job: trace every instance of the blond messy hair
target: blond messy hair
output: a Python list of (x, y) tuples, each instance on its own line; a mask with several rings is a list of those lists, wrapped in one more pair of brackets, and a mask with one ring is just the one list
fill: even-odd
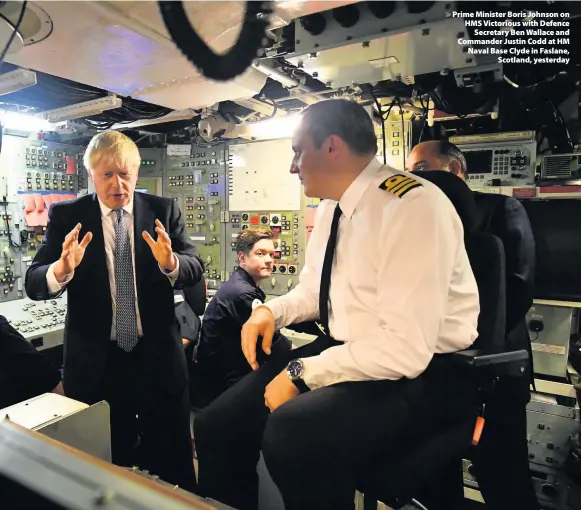
[(126, 135), (118, 131), (112, 130), (108, 130), (94, 136), (89, 143), (84, 154), (83, 160), (85, 168), (89, 171), (94, 170), (99, 164), (103, 163), (111, 165), (115, 165), (119, 168), (124, 168), (139, 169), (141, 162), (141, 157), (137, 145)]

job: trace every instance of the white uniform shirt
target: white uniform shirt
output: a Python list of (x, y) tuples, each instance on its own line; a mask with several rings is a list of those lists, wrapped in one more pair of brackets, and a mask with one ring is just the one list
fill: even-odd
[[(454, 207), (445, 195), (433, 184), (410, 174), (384, 167), (374, 158), (346, 191), (339, 202), (342, 212), (330, 286), (329, 326), (331, 337), (346, 344), (329, 348), (318, 356), (303, 359), (305, 369), (304, 381), (312, 389), (337, 383), (351, 381), (415, 378), (425, 370), (435, 353), (450, 353), (467, 348), (476, 340), (479, 309), (478, 288), (465, 250), (463, 227)], [(298, 286), (286, 295), (275, 298), (266, 305), (274, 314), (277, 329), (296, 322), (318, 319), (319, 315), (319, 287), (324, 256), (337, 201), (325, 200), (319, 205), (313, 231), (307, 248), (305, 265), (300, 274)], [(380, 184), (395, 175), (405, 176), (394, 179), (410, 178), (419, 185), (389, 186), (394, 192), (379, 188)]]
[[(111, 295), (113, 316), (111, 334), (110, 339), (116, 340), (116, 329), (115, 325), (116, 309), (115, 253), (116, 239), (115, 228), (116, 212), (99, 200), (102, 220), (102, 224), (105, 248), (105, 252)], [(138, 336), (143, 336), (142, 326), (137, 297), (137, 290), (135, 276), (135, 267), (134, 216), (133, 212), (134, 206), (134, 200), (122, 208), (125, 212), (123, 218), (129, 235), (132, 254), (133, 274), (134, 274), (135, 302)], [(54, 274), (53, 263), (49, 268), (47, 272), (47, 285), (50, 294), (57, 294), (67, 283), (71, 281), (74, 275), (74, 271), (70, 273), (62, 284), (57, 281)], [(173, 286), (179, 274), (179, 260), (176, 256), (177, 266), (170, 274), (160, 268), (168, 277)]]

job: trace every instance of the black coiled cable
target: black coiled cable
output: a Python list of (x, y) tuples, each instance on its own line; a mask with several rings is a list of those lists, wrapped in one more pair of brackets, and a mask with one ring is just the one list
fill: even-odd
[(218, 81), (228, 81), (243, 73), (259, 54), (259, 50), (264, 46), (265, 33), (269, 23), (269, 16), (272, 12), (271, 2), (262, 2), (250, 1), (246, 2), (243, 24), (237, 43), (224, 55), (214, 53), (199, 36), (189, 22), (182, 1), (169, 1), (159, 0), (158, 5), (165, 25), (174, 43), (187, 58), (208, 78)]

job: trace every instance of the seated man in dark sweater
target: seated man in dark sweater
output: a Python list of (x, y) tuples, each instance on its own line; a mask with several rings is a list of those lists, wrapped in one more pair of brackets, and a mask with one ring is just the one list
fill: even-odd
[[(267, 227), (250, 227), (238, 234), (235, 244), (238, 255), (239, 266), (232, 274), (228, 281), (223, 283), (207, 307), (203, 319), (199, 343), (195, 357), (197, 377), (193, 384), (199, 386), (202, 397), (199, 407), (206, 405), (253, 370), (246, 360), (241, 348), (241, 328), (251, 315), (253, 309), (265, 302), (265, 294), (259, 286), (260, 282), (271, 277), (273, 263), (275, 234)], [(277, 331), (273, 339), (272, 352), (291, 349), (291, 342)], [(264, 355), (257, 360), (261, 365), (267, 358), (260, 348), (256, 350)]]
[(0, 409), (11, 406), (45, 393), (53, 392), (64, 395), (60, 371), (51, 365), (47, 359), (29, 342), (11, 326), (5, 317), (0, 315)]

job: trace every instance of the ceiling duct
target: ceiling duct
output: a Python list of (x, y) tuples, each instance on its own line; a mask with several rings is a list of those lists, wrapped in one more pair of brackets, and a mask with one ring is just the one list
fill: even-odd
[[(353, 84), (382, 82), (386, 80), (403, 81), (412, 76), (486, 64), (488, 56), (466, 54), (466, 48), (458, 43), (459, 34), (467, 34), (463, 19), (450, 17), (454, 7), (453, 2), (423, 2), (422, 12), (410, 12), (407, 3), (366, 2), (321, 13), (325, 18), (326, 29), (317, 36), (306, 30), (300, 22), (295, 23), (294, 51), (286, 57), (288, 61), (332, 88), (347, 87)], [(337, 19), (336, 12), (349, 10), (357, 9), (357, 16), (350, 17), (351, 23), (342, 18)]]

